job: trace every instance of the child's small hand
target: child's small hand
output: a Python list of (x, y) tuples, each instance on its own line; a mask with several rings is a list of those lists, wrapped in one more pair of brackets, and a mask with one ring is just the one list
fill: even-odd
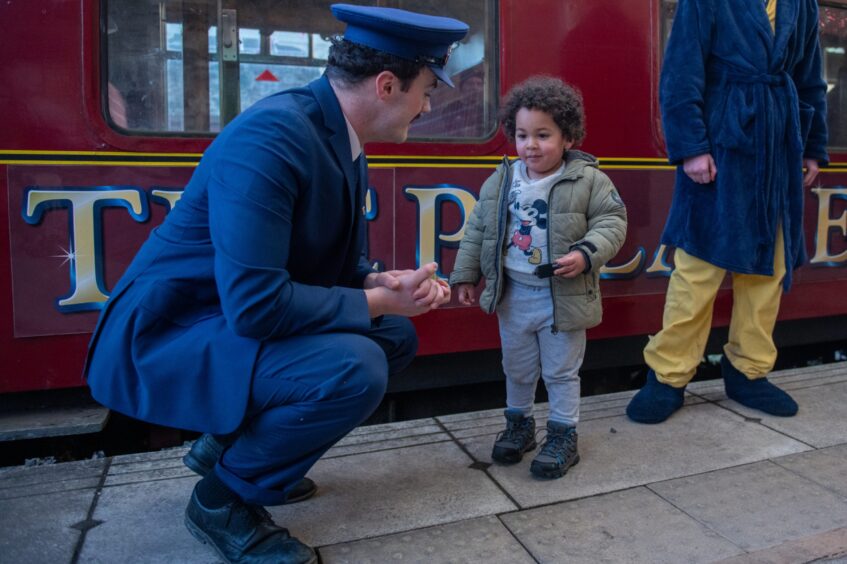
[(432, 275), (423, 280), (419, 285), (412, 296), (418, 306), (427, 307), (431, 309), (435, 309), (441, 305), (450, 301), (451, 294), (449, 285), (437, 276), (437, 263), (430, 263), (426, 266), (432, 269)]
[(586, 265), (586, 261), (582, 252), (577, 249), (554, 261), (561, 267), (554, 271), (554, 274), (566, 278), (573, 278), (584, 272)]
[(473, 305), (475, 302), (475, 289), (474, 284), (464, 283), (456, 286), (457, 291), (458, 301), (461, 305)]

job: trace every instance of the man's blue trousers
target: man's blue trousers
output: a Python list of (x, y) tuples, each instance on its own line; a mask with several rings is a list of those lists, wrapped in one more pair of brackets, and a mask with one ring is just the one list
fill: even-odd
[(249, 504), (278, 505), (284, 503), (287, 493), (329, 448), (367, 418), (379, 404), (385, 392), (389, 375), (399, 372), (411, 362), (417, 350), (417, 340), (413, 326), (408, 319), (396, 316), (386, 316), (366, 334), (332, 333), (291, 337), (264, 343), (258, 356), (246, 415), (234, 442), (224, 453), (214, 470), (227, 486)]

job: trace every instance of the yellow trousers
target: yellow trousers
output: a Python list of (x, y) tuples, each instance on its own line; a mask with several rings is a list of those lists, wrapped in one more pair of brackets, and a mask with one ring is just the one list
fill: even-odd
[[(683, 387), (691, 380), (703, 356), (712, 321), (713, 305), (719, 288), (726, 274), (726, 270), (687, 254), (681, 249), (676, 249), (674, 257), (675, 267), (669, 282), (663, 316), (663, 329), (651, 338), (644, 351), (645, 360), (660, 382), (676, 387)], [(782, 293), (782, 282), (785, 272), (783, 236), (780, 227), (775, 245), (774, 276), (769, 276), (732, 273), (733, 304), (728, 342), (724, 347), (724, 353), (733, 366), (751, 379), (765, 377), (772, 369), (778, 354), (772, 338)]]

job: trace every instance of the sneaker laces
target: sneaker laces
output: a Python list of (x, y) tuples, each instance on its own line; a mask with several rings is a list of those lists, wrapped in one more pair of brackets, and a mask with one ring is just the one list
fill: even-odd
[(505, 441), (509, 441), (523, 443), (530, 434), (529, 432), (531, 428), (530, 419), (527, 417), (519, 421), (507, 420), (507, 427), (497, 435), (496, 442)]
[(575, 433), (571, 431), (560, 433), (547, 433), (546, 437), (539, 454), (549, 456), (556, 459), (559, 463), (563, 463), (568, 453), (575, 450)]

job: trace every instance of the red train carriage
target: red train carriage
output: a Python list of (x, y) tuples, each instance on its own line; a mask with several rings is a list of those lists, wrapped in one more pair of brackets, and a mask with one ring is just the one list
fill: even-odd
[[(181, 191), (213, 135), (243, 108), (269, 93), (309, 81), (322, 73), (330, 36), (341, 31), (325, 0), (34, 0), (2, 3), (2, 126), (0, 130), (0, 384), (0, 393), (79, 387), (89, 334), (111, 289), (147, 235), (179, 201)], [(676, 5), (675, 0), (385, 0), (379, 4), (456, 17), (469, 22), (472, 32), (455, 50), (448, 68), (458, 88), (436, 90), (433, 112), (414, 125), (407, 145), (369, 145), (371, 186), (368, 201), (370, 257), (388, 268), (409, 268), (430, 260), (439, 261), (442, 276), (449, 274), (463, 229), (482, 183), (502, 155), (512, 152), (497, 123), (498, 102), (510, 86), (535, 73), (557, 74), (584, 92), (589, 132), (583, 148), (596, 155), (628, 204), (630, 223), (626, 246), (604, 271), (605, 322), (591, 332), (587, 365), (636, 363), (646, 335), (658, 330), (672, 256), (658, 242), (672, 194), (673, 170), (666, 164), (657, 101), (657, 84), (664, 43)], [(841, 112), (847, 77), (847, 2), (821, 2), (821, 32), (829, 90), (832, 163), (820, 176), (820, 185), (807, 193), (805, 222), (810, 263), (801, 269), (781, 311), (781, 344), (841, 339), (847, 335), (847, 187), (847, 112)], [(421, 358), (462, 360), (499, 346), (495, 321), (475, 307), (454, 306), (414, 319), (421, 337)], [(713, 323), (720, 327), (728, 322), (730, 296), (722, 291)], [(449, 382), (458, 383), (474, 378), (471, 370)]]

